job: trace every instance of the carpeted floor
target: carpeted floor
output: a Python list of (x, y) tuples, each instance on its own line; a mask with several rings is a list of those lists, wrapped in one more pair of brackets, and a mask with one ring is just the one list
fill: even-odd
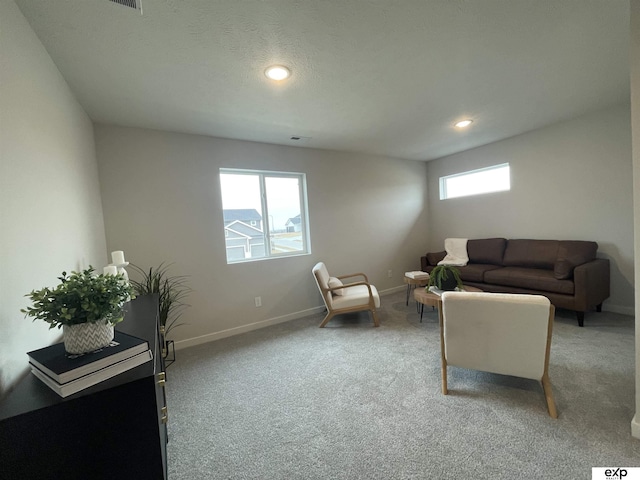
[(170, 480), (223, 479), (590, 479), (592, 466), (640, 466), (640, 441), (630, 436), (630, 423), (634, 413), (634, 318), (606, 312), (586, 314), (585, 328), (578, 328), (573, 312), (557, 311), (549, 373), (560, 417), (556, 420), (549, 418), (539, 382), (454, 368), (449, 369), (449, 396), (441, 395), (437, 313), (428, 308), (422, 325), (413, 302), (406, 306), (404, 291), (382, 297), (381, 326), (374, 329), (367, 313), (334, 318), (324, 330), (317, 327), (324, 315), (316, 315), (179, 351), (177, 361), (168, 370), (169, 439), (168, 454)]

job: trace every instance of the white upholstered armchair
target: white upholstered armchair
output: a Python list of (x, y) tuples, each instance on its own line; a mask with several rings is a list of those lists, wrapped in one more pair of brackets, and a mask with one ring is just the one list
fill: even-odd
[[(323, 328), (335, 315), (352, 312), (367, 310), (371, 312), (375, 327), (379, 326), (379, 322), (376, 309), (380, 307), (380, 299), (376, 287), (370, 284), (367, 276), (363, 273), (357, 273), (335, 277), (330, 276), (324, 263), (319, 262), (312, 269), (313, 274), (324, 301), (328, 313), (318, 327)], [(348, 283), (342, 283), (347, 278), (361, 278), (361, 280)]]
[(442, 368), (442, 390), (444, 395), (448, 394), (447, 375), (447, 366), (453, 366), (526, 378), (541, 381), (545, 396), (549, 415), (557, 419), (557, 414), (548, 373), (550, 348), (554, 313), (554, 308), (546, 297), (538, 295), (504, 294), (460, 292), (445, 292), (442, 296), (442, 305), (440, 309), (440, 325)]

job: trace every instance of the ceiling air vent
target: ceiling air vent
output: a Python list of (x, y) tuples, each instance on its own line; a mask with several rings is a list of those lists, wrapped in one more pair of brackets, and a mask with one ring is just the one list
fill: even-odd
[(311, 138), (312, 137), (304, 136), (294, 135), (290, 137), (290, 140), (299, 143), (307, 143)]
[(143, 0), (109, 0), (110, 2), (114, 3), (134, 9), (140, 11), (140, 14), (142, 14), (142, 6), (141, 1)]

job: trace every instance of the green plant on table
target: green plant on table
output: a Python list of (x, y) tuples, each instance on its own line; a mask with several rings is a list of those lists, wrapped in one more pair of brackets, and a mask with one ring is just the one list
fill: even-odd
[(25, 295), (32, 301), (32, 306), (20, 310), (26, 316), (42, 320), (50, 324), (50, 329), (57, 327), (87, 323), (105, 322), (114, 325), (123, 320), (124, 316), (123, 306), (125, 302), (134, 297), (134, 291), (121, 274), (115, 275), (96, 275), (92, 266), (80, 272), (73, 271), (69, 276), (65, 271), (59, 279), (61, 283), (52, 289), (47, 287), (40, 290), (34, 290), (30, 293)]
[(449, 282), (453, 283), (451, 279), (455, 280), (455, 284), (457, 288), (462, 289), (463, 285), (460, 275), (459, 269), (451, 265), (438, 265), (428, 274), (430, 275), (428, 287), (434, 286), (440, 289)]
[(165, 336), (170, 330), (184, 324), (178, 322), (188, 304), (184, 303), (185, 299), (192, 290), (187, 284), (187, 276), (171, 276), (168, 272), (170, 265), (166, 265), (162, 263), (157, 267), (150, 267), (148, 271), (132, 264), (128, 265), (142, 278), (139, 280), (129, 280), (138, 295), (159, 294), (159, 317), (160, 325), (164, 327)]

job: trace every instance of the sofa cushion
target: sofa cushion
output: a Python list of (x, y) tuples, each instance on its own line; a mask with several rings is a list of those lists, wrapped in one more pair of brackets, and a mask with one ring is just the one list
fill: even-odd
[(558, 256), (559, 241), (555, 240), (542, 240), (517, 239), (513, 240), (508, 240), (503, 260), (503, 266), (527, 267), (553, 270)]
[(598, 246), (597, 242), (585, 241), (560, 241), (559, 246), (557, 259), (554, 268), (554, 274), (556, 279), (567, 279), (572, 278), (574, 268), (595, 259)]
[(444, 259), (446, 255), (446, 251), (440, 251), (442, 252), (428, 253), (426, 254), (427, 260), (429, 265), (436, 266), (440, 261)]
[(483, 264), (470, 263), (463, 267), (457, 267), (460, 272), (460, 276), (463, 282), (484, 282), (484, 275), (486, 271), (503, 268), (497, 265)]
[(486, 271), (484, 275), (484, 283), (491, 284), (522, 288), (570, 295), (574, 295), (574, 282), (570, 280), (563, 280), (555, 278), (553, 270), (519, 267), (505, 267), (492, 270)]
[(503, 238), (490, 238), (488, 239), (479, 239), (469, 240), (467, 243), (467, 251), (470, 263), (484, 264), (502, 265), (507, 240)]

